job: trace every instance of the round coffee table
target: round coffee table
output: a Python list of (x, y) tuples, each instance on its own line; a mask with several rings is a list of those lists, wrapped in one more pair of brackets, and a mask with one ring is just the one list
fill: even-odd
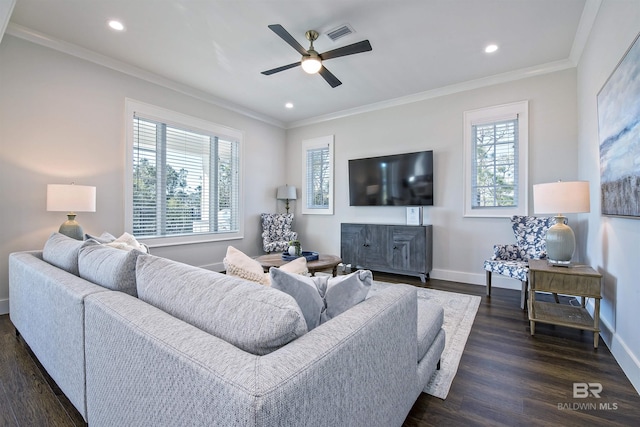
[[(342, 261), (340, 257), (334, 255), (324, 254), (319, 254), (318, 260), (310, 261), (307, 262), (307, 267), (312, 276), (318, 271), (327, 270), (331, 269), (334, 277), (337, 275), (337, 267)], [(266, 273), (272, 267), (279, 267), (289, 262), (282, 259), (282, 254), (278, 252), (257, 257), (256, 260), (260, 263)]]

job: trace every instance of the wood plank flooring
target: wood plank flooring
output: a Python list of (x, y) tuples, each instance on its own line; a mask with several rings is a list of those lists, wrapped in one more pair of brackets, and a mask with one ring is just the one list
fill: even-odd
[[(483, 296), (482, 300), (457, 373), (447, 399), (443, 400), (424, 394), (420, 395), (403, 426), (457, 426), (480, 425), (503, 426), (635, 426), (640, 420), (640, 398), (603, 342), (594, 351), (592, 333), (548, 325), (536, 324), (536, 335), (531, 338), (526, 312), (519, 309), (520, 291), (493, 288), (491, 298), (486, 298), (484, 287), (430, 279), (424, 286), (415, 278), (374, 273), (375, 279)], [(17, 339), (8, 314), (0, 317), (0, 426), (83, 426), (82, 417), (62, 394), (53, 391), (39, 365), (22, 341)], [(603, 384), (600, 398), (573, 398), (573, 382)]]

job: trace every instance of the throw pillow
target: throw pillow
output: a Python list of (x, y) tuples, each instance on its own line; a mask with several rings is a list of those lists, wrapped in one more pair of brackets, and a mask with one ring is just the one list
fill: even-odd
[(105, 245), (120, 249), (128, 251), (134, 249), (144, 253), (149, 253), (147, 246), (140, 243), (129, 233), (125, 232), (121, 236), (114, 240), (109, 242)]
[(307, 261), (305, 257), (299, 257), (279, 267), (281, 270), (294, 274), (306, 275), (308, 272)]
[(71, 238), (57, 232), (53, 232), (45, 243), (43, 250), (43, 260), (59, 268), (77, 276), (79, 275), (78, 266), (78, 257), (80, 249), (86, 245), (95, 245), (97, 242), (89, 241), (82, 241)]
[(223, 260), (227, 275), (234, 276), (262, 284), (268, 286), (269, 282), (268, 278), (265, 274), (263, 269), (259, 262), (240, 251), (232, 246), (228, 246), (226, 256)]
[(116, 237), (107, 232), (103, 232), (100, 236), (95, 236), (86, 233), (84, 237), (85, 240), (94, 240), (101, 244), (104, 244), (113, 242), (116, 238)]
[(133, 296), (137, 296), (136, 283), (136, 262), (139, 255), (144, 253), (135, 249), (124, 251), (104, 245), (93, 244), (80, 248), (78, 259), (78, 268), (80, 277), (84, 279), (114, 291), (120, 291), (129, 294)]
[(372, 284), (372, 273), (367, 270), (360, 270), (347, 275), (335, 277), (323, 276), (308, 277), (300, 275), (295, 275), (277, 268), (270, 268), (271, 286), (290, 295), (296, 300), (304, 316), (309, 331), (328, 320), (333, 318), (359, 303), (364, 301)]

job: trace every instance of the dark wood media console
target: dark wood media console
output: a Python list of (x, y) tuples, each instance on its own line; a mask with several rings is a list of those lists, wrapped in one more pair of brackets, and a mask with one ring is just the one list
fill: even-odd
[(364, 269), (406, 275), (419, 276), (422, 282), (426, 281), (432, 268), (432, 225), (419, 226), (371, 224), (341, 223), (341, 259), (345, 265), (350, 265), (352, 269)]

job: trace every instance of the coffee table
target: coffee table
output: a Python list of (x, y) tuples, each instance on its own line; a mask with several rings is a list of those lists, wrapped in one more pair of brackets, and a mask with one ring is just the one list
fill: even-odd
[[(337, 267), (342, 261), (340, 257), (334, 255), (324, 254), (319, 254), (318, 260), (310, 261), (307, 262), (307, 267), (312, 276), (318, 271), (327, 270), (331, 269), (334, 277), (337, 275)], [(289, 262), (282, 259), (282, 254), (278, 252), (260, 256), (256, 258), (263, 268), (265, 272), (268, 272), (269, 268), (274, 267), (279, 267)]]

